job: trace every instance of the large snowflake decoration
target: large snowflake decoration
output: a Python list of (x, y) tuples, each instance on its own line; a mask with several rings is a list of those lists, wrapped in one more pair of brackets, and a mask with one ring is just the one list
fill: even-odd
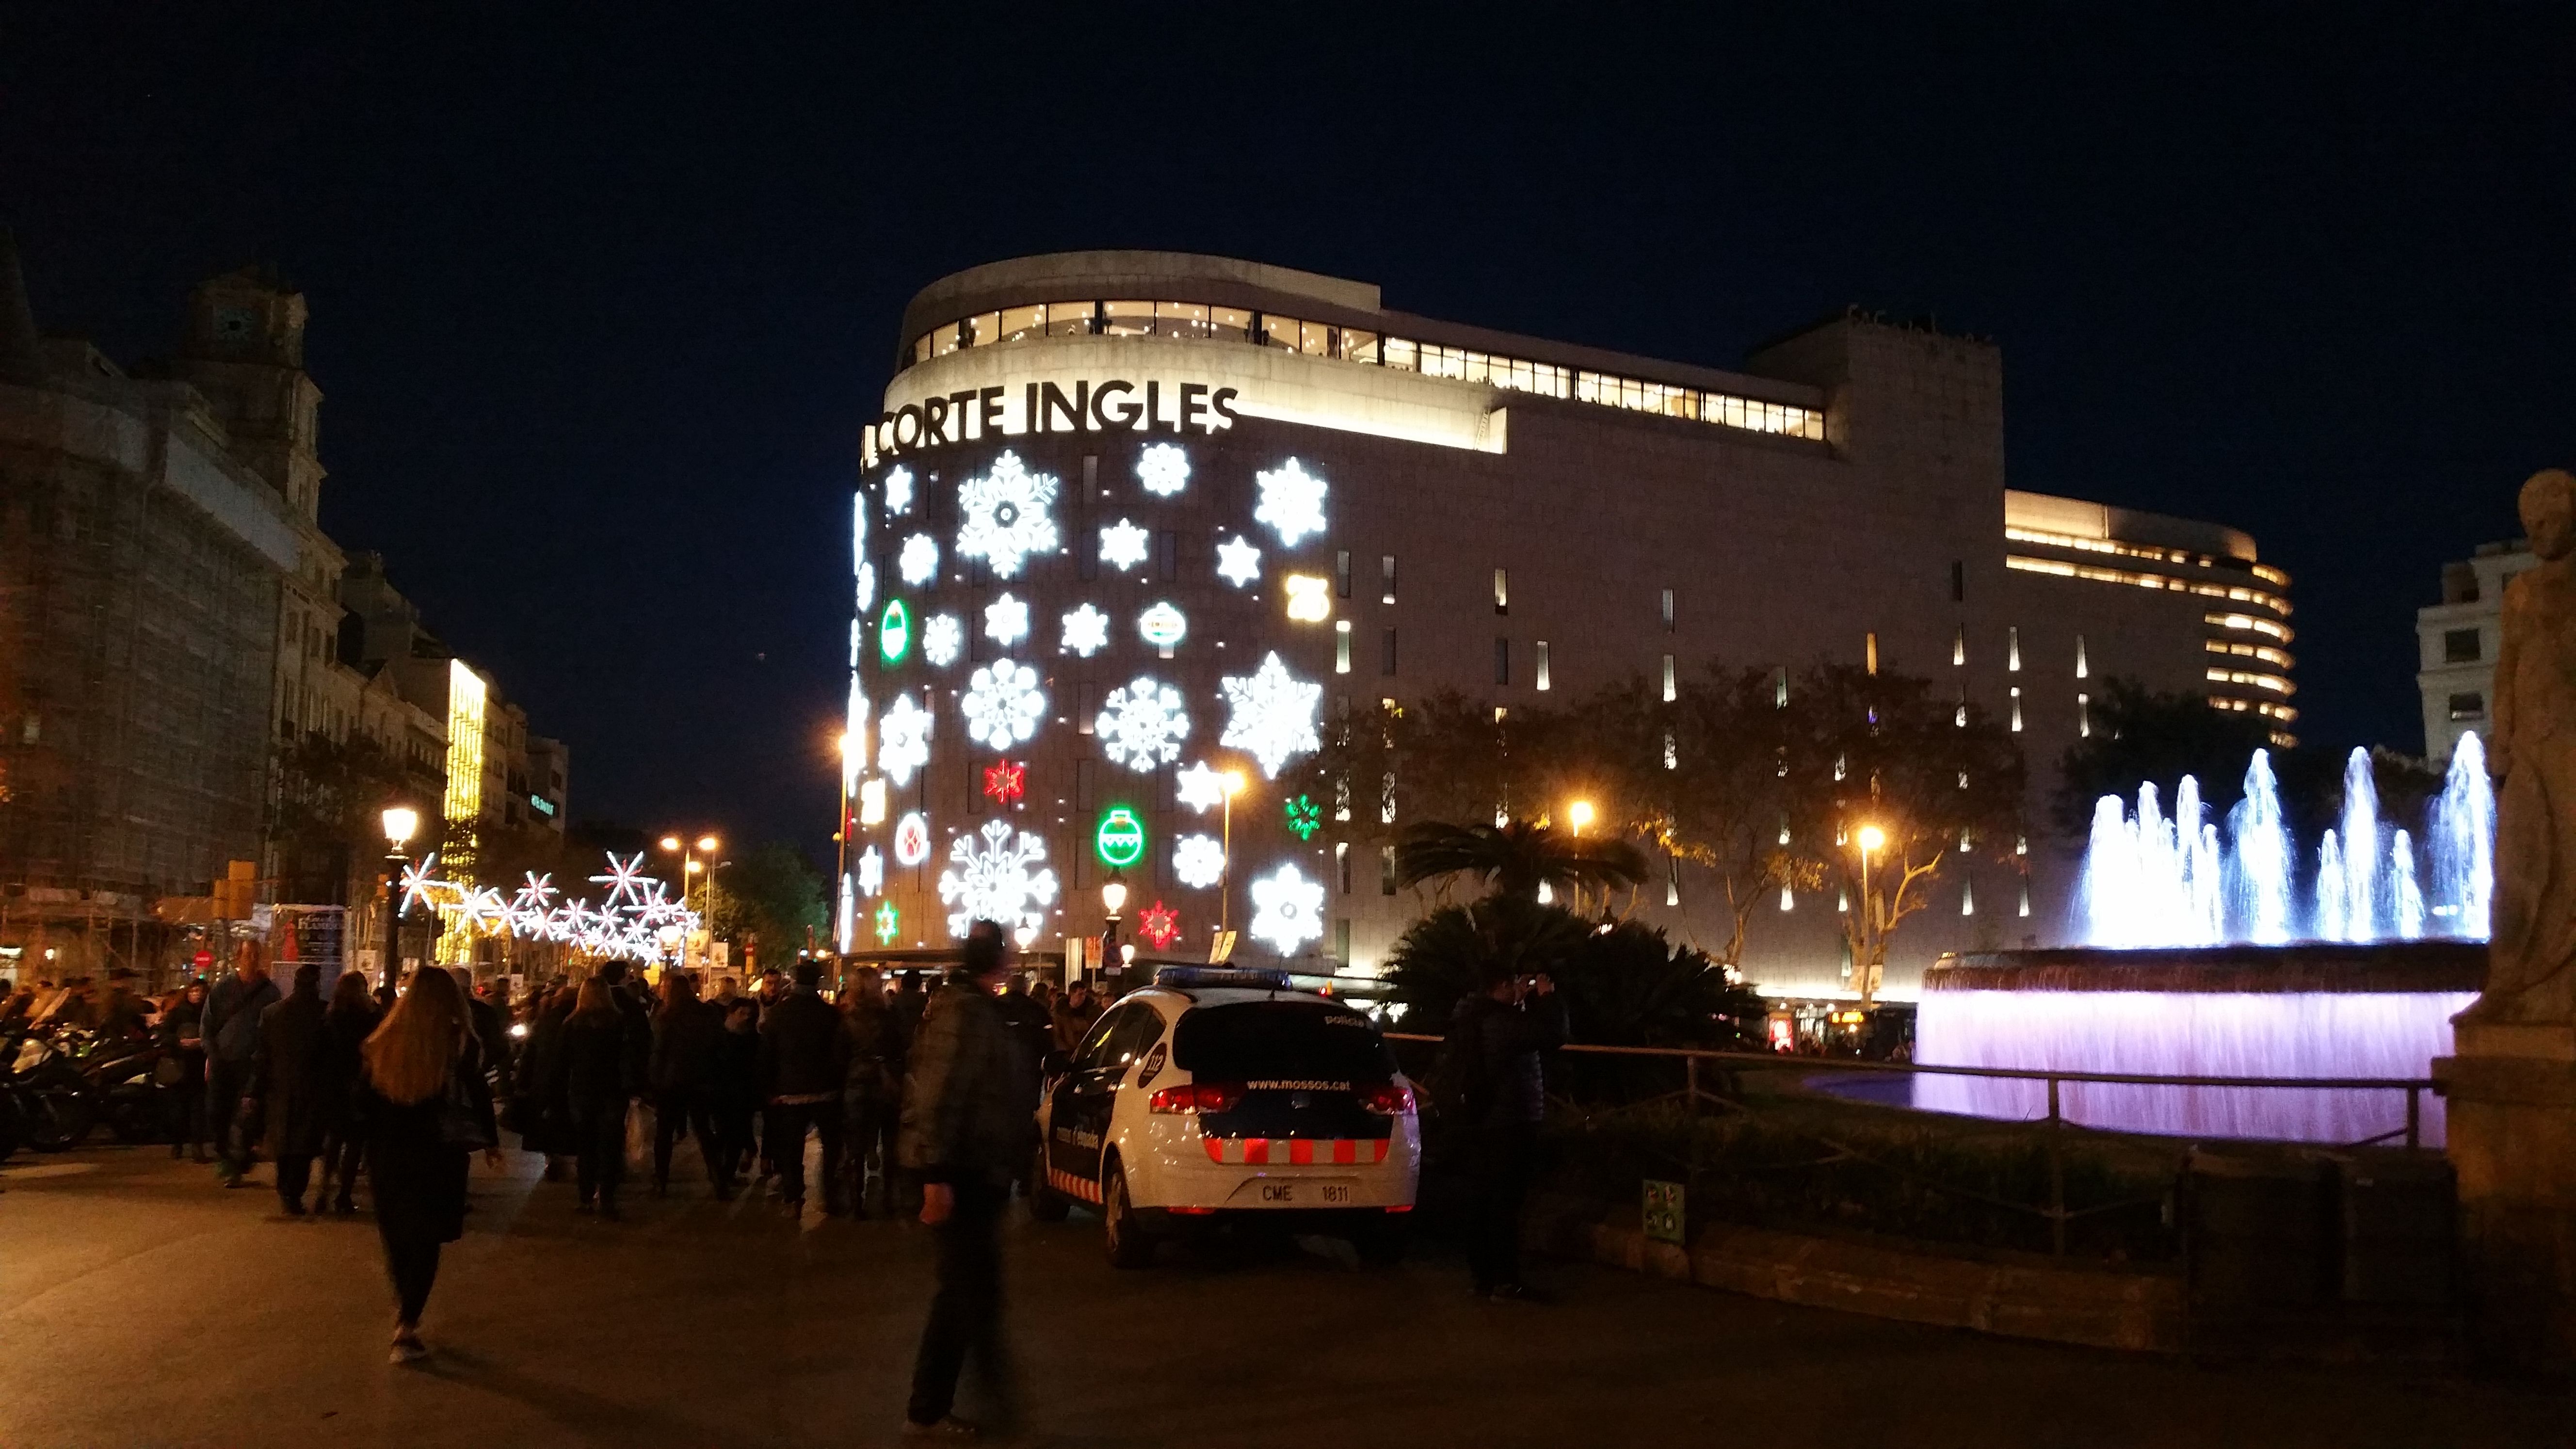
[(908, 692), (899, 695), (885, 710), (878, 727), (877, 767), (898, 785), (907, 784), (914, 771), (927, 763), (932, 722), (931, 712), (918, 707)]
[(852, 523), (852, 541), (854, 570), (867, 568), (866, 540), (869, 526), (865, 493), (854, 493)]
[(1320, 748), (1315, 718), (1322, 690), (1320, 685), (1295, 679), (1288, 671), (1277, 652), (1272, 651), (1253, 675), (1221, 677), (1220, 683), (1232, 711), (1220, 744), (1249, 751), (1262, 767), (1265, 777), (1274, 778), (1291, 757)]
[(499, 890), (492, 887), (476, 887), (466, 892), (456, 911), (456, 923), (467, 934), (488, 934), (504, 926), (509, 920), (509, 909)]
[(917, 533), (910, 536), (901, 547), (898, 559), (898, 572), (906, 583), (916, 586), (928, 585), (934, 581), (938, 573), (939, 551), (936, 541), (926, 533)]
[(514, 894), (512, 908), (515, 917), (514, 930), (518, 923), (541, 923), (559, 893), (551, 882), (551, 873), (524, 872), (524, 885)]
[(881, 944), (890, 944), (898, 934), (900, 915), (890, 900), (882, 903), (875, 914), (876, 934)]
[(1150, 531), (1122, 517), (1117, 523), (1105, 526), (1100, 530), (1099, 553), (1101, 559), (1115, 569), (1123, 572), (1142, 564), (1147, 558), (1151, 537)]
[(866, 848), (857, 861), (856, 884), (860, 894), (870, 897), (877, 896), (882, 891), (884, 876), (884, 857), (871, 845)]
[(986, 635), (1007, 648), (1027, 635), (1029, 627), (1029, 609), (1027, 603), (1006, 592), (985, 608), (984, 614)]
[(1173, 871), (1182, 885), (1195, 889), (1206, 889), (1217, 885), (1224, 877), (1226, 862), (1225, 848), (1218, 839), (1202, 834), (1189, 834), (1178, 837), (1174, 844)]
[(1051, 475), (1030, 473), (1013, 452), (1004, 451), (985, 474), (967, 479), (958, 490), (961, 525), (955, 552), (962, 557), (984, 559), (997, 577), (1017, 577), (1027, 556), (1056, 549), (1060, 536), (1048, 511), (1057, 494), (1058, 480)]
[(607, 886), (603, 906), (612, 910), (621, 904), (642, 904), (642, 868), (643, 853), (639, 851), (623, 861), (613, 852), (607, 853), (607, 874), (587, 878), (590, 882)]
[(1109, 758), (1141, 773), (1177, 760), (1180, 741), (1188, 735), (1189, 723), (1182, 694), (1178, 689), (1142, 675), (1127, 685), (1110, 691), (1095, 725)]
[(1044, 865), (1046, 851), (1043, 839), (995, 819), (981, 827), (982, 848), (978, 849), (976, 836), (960, 836), (952, 842), (950, 868), (942, 872), (938, 886), (941, 900), (953, 907), (948, 924), (953, 936), (963, 938), (976, 920), (992, 920), (1007, 929), (1044, 923), (1039, 908), (1053, 901), (1057, 891), (1056, 875)]
[(1284, 546), (1293, 547), (1310, 534), (1321, 534), (1327, 527), (1322, 505), (1328, 488), (1324, 480), (1307, 473), (1296, 459), (1290, 458), (1280, 469), (1260, 472), (1255, 475), (1261, 499), (1253, 515), (1256, 521), (1271, 526)]
[(1219, 576), (1238, 588), (1247, 586), (1259, 577), (1260, 549), (1238, 534), (1234, 539), (1220, 543), (1217, 550), (1219, 560), (1217, 571)]
[(419, 860), (403, 866), (401, 872), (401, 893), (397, 914), (407, 914), (416, 903), (435, 907), (441, 893), (453, 890), (453, 886), (436, 878), (437, 855), (434, 851), (426, 854)]
[(1179, 772), (1175, 778), (1176, 796), (1180, 803), (1201, 814), (1222, 804), (1227, 795), (1227, 776), (1201, 761)]
[(923, 626), (921, 648), (923, 658), (934, 666), (943, 668), (955, 662), (963, 648), (963, 624), (957, 616), (943, 613), (932, 617)]
[(1293, 865), (1281, 865), (1274, 874), (1254, 880), (1249, 891), (1257, 911), (1246, 931), (1257, 940), (1270, 942), (1281, 956), (1292, 955), (1304, 942), (1320, 939), (1325, 891), (1320, 883), (1307, 881)]
[(1167, 949), (1180, 934), (1179, 913), (1159, 900), (1139, 913), (1138, 928), (1139, 935), (1158, 950)]
[(978, 668), (970, 677), (969, 687), (962, 704), (970, 738), (998, 751), (1032, 738), (1046, 705), (1035, 668), (1006, 659)]
[(1138, 480), (1148, 492), (1160, 497), (1170, 497), (1183, 491), (1192, 470), (1186, 453), (1178, 444), (1156, 443), (1141, 449), (1136, 468)]
[(854, 603), (855, 610), (863, 615), (873, 607), (877, 594), (877, 579), (874, 565), (862, 562), (856, 569)]
[(908, 468), (897, 466), (884, 478), (884, 502), (889, 515), (901, 515), (909, 512), (914, 493), (914, 479)]
[(1087, 602), (1062, 616), (1062, 651), (1088, 658), (1107, 644), (1110, 617)]

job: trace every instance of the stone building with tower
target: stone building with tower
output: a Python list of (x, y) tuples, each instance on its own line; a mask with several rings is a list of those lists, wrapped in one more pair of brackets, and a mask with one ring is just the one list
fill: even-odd
[[(299, 291), (258, 268), (219, 275), (191, 292), (179, 345), (168, 359), (125, 368), (86, 341), (38, 334), (13, 242), (0, 236), (0, 975), (81, 976), (121, 963), (149, 970), (262, 906), (365, 903), (376, 859), (316, 816), (349, 813), (350, 781), (414, 796), (434, 814), (461, 795), (450, 779), (471, 759), (470, 808), (450, 824), (461, 839), (503, 824), (561, 830), (564, 764), (561, 744), (528, 734), (524, 716), (426, 634), (371, 554), (353, 562), (320, 528), (319, 387), (303, 364), (307, 303)], [(478, 681), (470, 740), (450, 706), (457, 677)], [(387, 617), (411, 620), (410, 635), (383, 627)]]

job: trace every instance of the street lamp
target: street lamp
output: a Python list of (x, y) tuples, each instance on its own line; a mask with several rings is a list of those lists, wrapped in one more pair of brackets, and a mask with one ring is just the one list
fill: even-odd
[(411, 807), (396, 804), (381, 811), (381, 824), (389, 846), (386, 868), (383, 906), (385, 925), (382, 971), (385, 982), (397, 981), (399, 969), (399, 920), (396, 911), (398, 879), (405, 861), (404, 846), (419, 829), (419, 812)]
[(1226, 933), (1230, 924), (1230, 878), (1232, 857), (1231, 842), (1231, 808), (1234, 797), (1246, 787), (1246, 778), (1240, 770), (1226, 772), (1220, 779), (1223, 803), (1220, 882), (1220, 938)]
[(1595, 808), (1588, 800), (1576, 800), (1568, 806), (1568, 818), (1574, 837), (1579, 839), (1583, 829), (1595, 819)]
[(1104, 954), (1117, 948), (1120, 921), (1129, 892), (1121, 871), (1114, 867), (1101, 887), (1100, 894), (1105, 916), (1105, 926), (1103, 934)]

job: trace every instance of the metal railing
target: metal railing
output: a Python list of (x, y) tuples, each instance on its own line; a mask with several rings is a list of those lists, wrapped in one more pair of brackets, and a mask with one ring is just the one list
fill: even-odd
[[(2051, 1184), (2049, 1204), (2038, 1209), (1908, 1175), (1928, 1187), (2016, 1211), (2035, 1212), (2050, 1222), (2053, 1252), (2065, 1254), (2068, 1221), (2137, 1204), (2118, 1203), (2068, 1210), (2065, 1195), (2064, 1132), (2101, 1130), (2065, 1117), (2060, 1090), (2065, 1083), (2148, 1086), (2169, 1088), (2402, 1091), (2406, 1101), (2404, 1126), (2340, 1147), (2355, 1148), (2383, 1144), (2401, 1136), (2407, 1149), (2421, 1148), (2422, 1094), (2435, 1086), (2430, 1078), (2298, 1078), (2172, 1075), (1888, 1062), (1782, 1053), (1568, 1043), (1561, 1052), (1597, 1056), (1681, 1060), (1685, 1081), (1681, 1091), (1662, 1093), (1607, 1109), (1615, 1114), (1680, 1099), (1694, 1116), (1703, 1101), (1737, 1113), (1751, 1111), (1742, 1101), (1701, 1087), (1702, 1063), (1722, 1064), (1726, 1070), (1818, 1071), (1910, 1076), (1923, 1074), (2044, 1082), (2047, 1114), (2035, 1123), (2045, 1129)], [(1443, 1036), (1387, 1031), (1389, 1041), (1439, 1044)], [(1867, 1162), (1866, 1156), (1823, 1137), (1818, 1139), (1849, 1157)]]

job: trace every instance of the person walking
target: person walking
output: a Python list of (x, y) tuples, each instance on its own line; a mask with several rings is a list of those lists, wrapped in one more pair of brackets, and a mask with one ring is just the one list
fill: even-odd
[(995, 1002), (1022, 1057), (1022, 1074), (1030, 1085), (1025, 1145), (1013, 1177), (1014, 1190), (1026, 1197), (1037, 1185), (1029, 1181), (1030, 1165), (1034, 1162), (1039, 1141), (1035, 1120), (1036, 1106), (1055, 1039), (1051, 1014), (1043, 999), (1034, 994), (1025, 978), (1014, 972)]
[(625, 1020), (602, 977), (595, 975), (581, 983), (575, 1007), (566, 1020), (551, 1095), (567, 1126), (577, 1155), (576, 1176), (580, 1209), (615, 1221), (619, 1216), (615, 1196), (624, 1173), (627, 1109), (636, 1085), (631, 1074)]
[(757, 1008), (748, 997), (736, 997), (726, 1011), (713, 1054), (709, 1096), (715, 1126), (721, 1175), (716, 1193), (719, 1202), (732, 1200), (753, 1146), (754, 1119), (760, 1100), (758, 1065), (760, 1039), (756, 1028)]
[(317, 1210), (337, 1179), (333, 1211), (344, 1215), (354, 1211), (353, 1191), (365, 1148), (357, 1104), (365, 1043), (381, 1020), (364, 976), (356, 971), (344, 971), (337, 980), (324, 1017), (325, 1040), (321, 1106), (325, 1117), (320, 1179), (314, 1200)]
[(242, 1186), (252, 1151), (243, 1110), (264, 1011), (281, 997), (269, 975), (266, 962), (255, 943), (245, 941), (239, 945), (234, 974), (212, 989), (201, 1023), (201, 1039), (206, 1051), (208, 1124), (216, 1145), (218, 1177), (226, 1188)]
[(376, 1219), (398, 1305), (391, 1361), (408, 1364), (428, 1355), (418, 1327), (438, 1271), (442, 1245), (462, 1237), (471, 1153), (479, 1148), (493, 1170), (503, 1164), (485, 1068), (463, 996), (443, 969), (422, 968), (364, 1044), (358, 1101), (367, 1143), (367, 1164)]
[(542, 1181), (560, 1180), (566, 1157), (573, 1155), (573, 1143), (559, 1103), (554, 1099), (555, 1071), (560, 1062), (565, 1026), (578, 997), (575, 988), (563, 984), (546, 991), (535, 1005), (511, 1100), (512, 1129), (519, 1133), (523, 1150), (545, 1155)]
[(906, 1412), (907, 1435), (967, 1437), (979, 1431), (953, 1414), (959, 1377), (970, 1356), (978, 1361), (1005, 1421), (1015, 1417), (1015, 1389), (1004, 1354), (1002, 1283), (998, 1226), (1014, 1174), (1021, 1170), (1037, 1091), (1022, 1050), (995, 1001), (1009, 974), (1002, 927), (990, 921), (976, 921), (963, 944), (963, 963), (927, 1006), (912, 1052), (900, 1137), (902, 1161), (924, 1182), (921, 1220), (938, 1231), (937, 1286), (920, 1342)]
[(683, 1133), (692, 1131), (711, 1187), (722, 1187), (727, 1178), (715, 1135), (711, 1092), (722, 1025), (714, 1009), (698, 1000), (694, 979), (683, 971), (668, 970), (661, 980), (662, 1001), (653, 1019), (649, 1077), (655, 1120), (653, 1196), (667, 1196), (673, 1150)]
[(164, 1054), (164, 1081), (170, 1083), (168, 1100), (174, 1160), (188, 1154), (200, 1163), (209, 1161), (207, 1119), (208, 1098), (206, 1056), (200, 1031), (209, 991), (203, 980), (191, 980), (159, 1019), (158, 1030)]
[(838, 1013), (819, 996), (820, 963), (802, 960), (795, 968), (794, 988), (767, 1008), (759, 1030), (758, 1076), (768, 1117), (763, 1149), (779, 1181), (783, 1207), (790, 1216), (800, 1214), (805, 1201), (804, 1143), (809, 1128), (821, 1141), (825, 1211), (836, 1216), (847, 1210), (841, 1199), (843, 1154), (842, 1105), (850, 1043)]
[(308, 1215), (304, 1200), (315, 1155), (321, 1151), (329, 1115), (327, 1099), (328, 1047), (325, 1006), (319, 994), (319, 963), (305, 962), (295, 966), (290, 994), (263, 1010), (246, 1097), (257, 1105), (257, 1116), (265, 1124), (263, 1149), (274, 1165), (276, 1189), (283, 1211), (292, 1218)]
[(1544, 1058), (1563, 1044), (1568, 1032), (1565, 1008), (1544, 973), (1526, 976), (1501, 974), (1461, 1000), (1452, 1017), (1439, 1074), (1444, 1112), (1456, 1112), (1466, 1131), (1472, 1188), (1468, 1251), (1474, 1292), (1495, 1301), (1539, 1301), (1521, 1279), (1519, 1244), (1521, 1210), (1534, 1165), (1537, 1131), (1545, 1112)]
[(878, 969), (862, 965), (851, 974), (840, 1004), (848, 1051), (843, 1104), (847, 1151), (847, 1200), (854, 1217), (867, 1216), (869, 1163), (876, 1161), (881, 1209), (889, 1214), (894, 1211), (899, 1091), (899, 1049), (894, 1021)]

